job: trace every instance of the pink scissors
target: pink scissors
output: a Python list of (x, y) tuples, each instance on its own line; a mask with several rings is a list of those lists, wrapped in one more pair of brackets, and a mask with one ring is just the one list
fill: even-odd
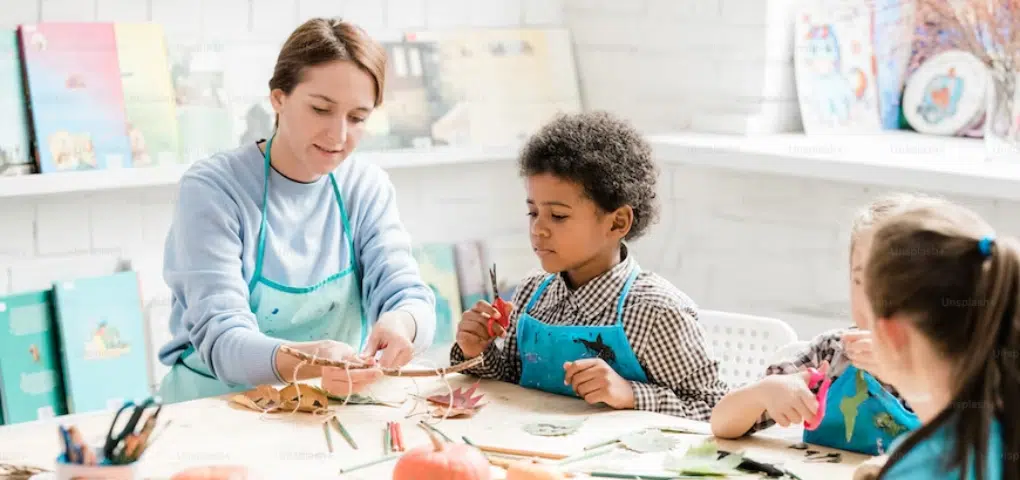
[(810, 375), (808, 382), (809, 389), (819, 388), (816, 398), (818, 403), (818, 409), (814, 418), (804, 422), (805, 429), (813, 431), (818, 428), (824, 416), (828, 390), (833, 379), (827, 375), (825, 371), (821, 371), (815, 368), (808, 368), (807, 371)]

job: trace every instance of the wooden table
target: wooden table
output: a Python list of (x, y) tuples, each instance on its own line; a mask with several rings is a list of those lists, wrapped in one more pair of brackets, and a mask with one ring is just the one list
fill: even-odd
[[(401, 421), (406, 449), (429, 442), (425, 433), (416, 424), (427, 417), (425, 403), (416, 396), (448, 391), (442, 380), (435, 378), (417, 379), (389, 377), (374, 385), (370, 392), (380, 399), (408, 399), (401, 407), (349, 405), (333, 407), (359, 447), (355, 451), (338, 435), (333, 433), (334, 453), (328, 452), (321, 426), (322, 418), (303, 413), (285, 414), (262, 414), (237, 407), (221, 396), (165, 406), (159, 419), (173, 421), (141, 459), (138, 470), (144, 478), (166, 478), (185, 467), (208, 464), (246, 464), (267, 478), (327, 478), (388, 479), (393, 461), (339, 476), (340, 469), (382, 456), (382, 431), (386, 421)], [(471, 418), (443, 420), (437, 427), (458, 442), (466, 435), (473, 443), (570, 455), (583, 451), (583, 447), (649, 426), (672, 426), (708, 432), (707, 424), (646, 412), (619, 411), (591, 406), (580, 400), (526, 389), (502, 382), (482, 381), (478, 389), (489, 403)], [(114, 413), (104, 412), (76, 415), (0, 427), (0, 463), (28, 464), (52, 469), (59, 451), (57, 424), (77, 425), (87, 437), (102, 440)], [(773, 429), (739, 441), (718, 440), (719, 448), (731, 451), (744, 450), (754, 459), (778, 463), (804, 479), (850, 479), (855, 466), (871, 457), (844, 452), (841, 464), (804, 463), (804, 451), (787, 448), (800, 439), (798, 430)], [(554, 417), (587, 417), (578, 432), (564, 437), (536, 437), (521, 430), (526, 422)], [(454, 375), (448, 378), (451, 387), (468, 386), (476, 380), (470, 376)], [(706, 435), (677, 435), (687, 444), (707, 438)], [(640, 458), (657, 465), (653, 454), (646, 454)], [(495, 478), (502, 478), (502, 471), (494, 467)], [(621, 449), (618, 454), (637, 455)], [(811, 447), (822, 452), (833, 450)]]

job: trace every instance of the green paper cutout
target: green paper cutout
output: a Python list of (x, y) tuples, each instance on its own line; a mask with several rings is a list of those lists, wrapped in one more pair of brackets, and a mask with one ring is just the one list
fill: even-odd
[(874, 422), (875, 426), (892, 437), (896, 437), (907, 430), (907, 428), (894, 420), (891, 414), (887, 412), (882, 412), (875, 417)]
[(867, 383), (862, 370), (858, 370), (855, 380), (855, 385), (856, 391), (854, 396), (845, 398), (841, 400), (839, 408), (844, 417), (846, 437), (847, 443), (851, 440), (861, 404), (868, 398)]
[(530, 434), (538, 436), (563, 436), (576, 432), (585, 420), (585, 418), (579, 419), (571, 419), (549, 420), (526, 424), (522, 427), (524, 431)]
[(641, 431), (629, 434), (621, 437), (620, 441), (626, 448), (639, 453), (645, 453), (664, 452), (670, 450), (680, 442), (676, 439), (667, 436), (657, 429), (647, 429)]

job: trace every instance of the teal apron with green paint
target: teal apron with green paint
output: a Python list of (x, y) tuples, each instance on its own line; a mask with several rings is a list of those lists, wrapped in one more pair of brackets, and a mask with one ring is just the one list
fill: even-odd
[(919, 427), (921, 423), (917, 416), (904, 407), (900, 400), (883, 388), (875, 377), (851, 365), (830, 384), (826, 399), (824, 415), (818, 428), (804, 431), (803, 442), (872, 455), (878, 455), (889, 450), (893, 441), (901, 435)]
[[(265, 172), (263, 204), (254, 272), (249, 283), (249, 305), (257, 320), (259, 329), (265, 335), (287, 341), (300, 342), (330, 339), (347, 344), (361, 352), (367, 337), (368, 323), (362, 307), (360, 291), (360, 280), (355, 272), (356, 256), (347, 212), (333, 173), (329, 177), (340, 212), (348, 255), (348, 267), (315, 285), (303, 287), (287, 286), (265, 278), (262, 269), (265, 252), (269, 182), (271, 138), (264, 149)], [(167, 404), (252, 389), (252, 385), (232, 385), (216, 379), (191, 345), (161, 381), (160, 395)]]

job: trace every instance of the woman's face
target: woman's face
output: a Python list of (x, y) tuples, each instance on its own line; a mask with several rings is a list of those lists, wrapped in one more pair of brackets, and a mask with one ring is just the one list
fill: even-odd
[(372, 76), (350, 61), (336, 61), (325, 64), (304, 68), (300, 82), (289, 95), (278, 89), (271, 92), (271, 98), (274, 109), (279, 116), (279, 134), (273, 142), (282, 140), (288, 150), (292, 152), (295, 165), (290, 165), (292, 174), (301, 176), (295, 180), (310, 181), (332, 172), (356, 147), (365, 130), (366, 122), (373, 110), (376, 93)]

